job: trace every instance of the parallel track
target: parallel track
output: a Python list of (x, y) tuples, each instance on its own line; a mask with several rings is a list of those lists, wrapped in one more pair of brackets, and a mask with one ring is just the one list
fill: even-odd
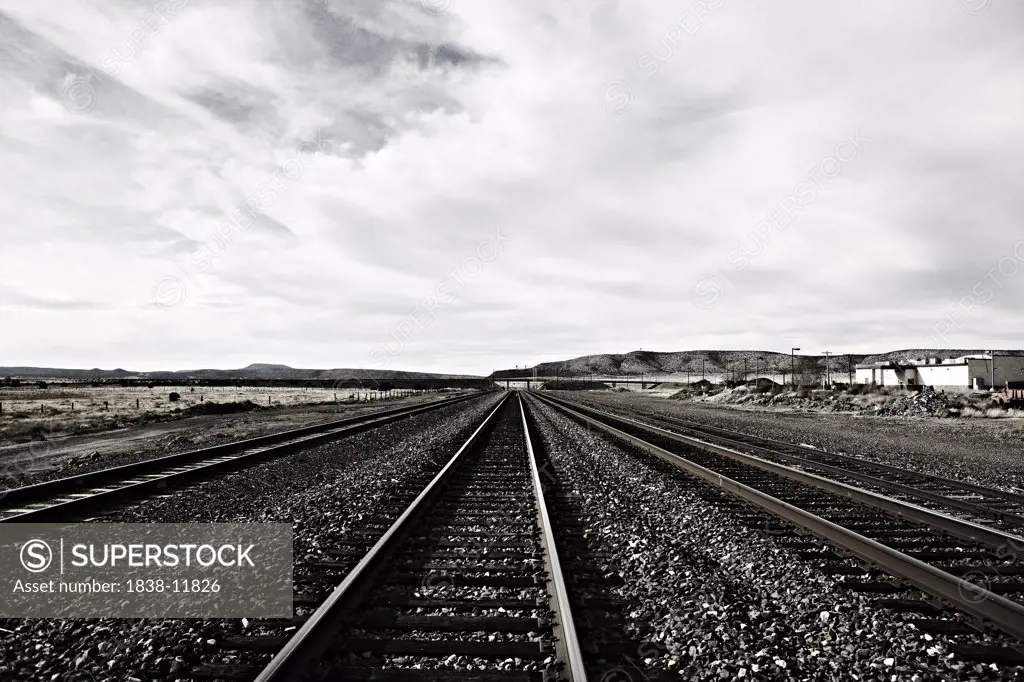
[[(560, 678), (577, 682), (588, 679), (573, 619), (574, 597), (562, 571), (550, 512), (519, 392), (507, 396), (342, 579), (340, 583), (256, 677), (257, 682), (294, 682), (302, 680), (540, 680)], [(338, 547), (338, 558), (352, 554)], [(203, 676), (218, 674), (213, 666)]]
[[(601, 404), (601, 409), (631, 417), (709, 442), (753, 453), (768, 459), (824, 474), (835, 479), (858, 483), (933, 509), (958, 514), (973, 521), (1016, 532), (1024, 531), (1024, 495), (863, 459), (852, 456), (756, 436), (741, 432), (706, 425), (686, 419), (652, 414), (637, 409), (625, 410)], [(596, 407), (595, 402), (582, 403)]]
[(169, 491), (171, 487), (221, 474), (226, 471), (247, 467), (306, 448), (471, 399), (479, 393), (420, 405), (389, 409), (254, 438), (157, 458), (18, 488), (0, 490), (0, 523), (25, 523), (62, 521), (81, 518), (95, 514), (98, 509)]
[[(964, 656), (1019, 665), (1024, 664), (1024, 582), (1018, 579), (1024, 572), (1024, 561), (1013, 550), (1020, 538), (766, 460), (594, 408), (535, 393), (531, 396), (580, 422), (670, 464), (827, 542), (840, 551), (838, 556), (853, 559), (828, 569), (835, 574), (849, 576), (845, 583), (849, 589), (895, 595), (919, 590), (933, 598), (932, 602), (910, 599), (889, 600), (899, 609), (944, 616), (943, 607), (951, 607), (970, 617), (966, 626), (961, 620), (942, 618), (922, 621), (921, 628), (946, 633), (985, 632), (993, 628), (1003, 633), (998, 646), (968, 646), (960, 648)], [(877, 580), (880, 571), (895, 579)]]

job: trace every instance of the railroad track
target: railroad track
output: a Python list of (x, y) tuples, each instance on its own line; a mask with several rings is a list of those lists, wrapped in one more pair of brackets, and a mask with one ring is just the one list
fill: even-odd
[[(1016, 549), (1024, 545), (1023, 538), (889, 497), (589, 406), (532, 393), (529, 400), (536, 400), (635, 449), (640, 450), (728, 494), (716, 498), (748, 522), (784, 539), (783, 543), (815, 563), (818, 569), (842, 577), (841, 588), (882, 596), (878, 606), (924, 616), (913, 623), (923, 631), (955, 638), (949, 648), (966, 659), (1024, 666), (1024, 559)], [(764, 511), (781, 519), (783, 524), (764, 524)]]
[(1013, 532), (1024, 530), (1024, 495), (871, 461), (852, 456), (701, 424), (690, 420), (647, 413), (637, 410), (610, 409), (602, 404), (603, 409), (628, 416), (709, 442), (743, 450), (773, 461), (826, 475), (835, 479), (867, 487), (933, 509), (961, 516), (972, 521)]
[[(524, 404), (517, 390), (507, 395), (436, 475), (393, 497), (393, 510), (381, 513), (379, 531), (371, 530), (327, 551), (329, 558), (296, 578), (297, 612), (290, 637), (281, 632), (234, 638), (224, 645), (243, 652), (252, 662), (276, 652), (262, 667), (209, 663), (191, 672), (194, 678), (272, 682), (312, 680), (537, 681), (562, 679), (579, 682), (608, 668), (615, 653), (637, 651), (637, 643), (608, 635), (615, 630), (614, 612), (629, 605), (608, 596), (607, 587), (615, 582), (587, 564), (586, 542), (572, 516), (573, 498), (558, 486), (557, 478), (534, 437)], [(588, 646), (581, 646), (574, 615), (584, 614)], [(563, 572), (564, 547), (569, 548), (572, 575)], [(365, 541), (376, 532), (378, 537), (367, 550)], [(603, 642), (595, 639), (598, 626)], [(661, 678), (655, 670), (648, 679)]]
[(163, 494), (180, 485), (250, 466), (349, 435), (472, 399), (480, 394), (472, 394), (420, 405), (384, 410), (259, 437), (162, 457), (17, 488), (0, 490), (0, 523), (54, 522), (89, 518), (101, 509), (156, 494)]

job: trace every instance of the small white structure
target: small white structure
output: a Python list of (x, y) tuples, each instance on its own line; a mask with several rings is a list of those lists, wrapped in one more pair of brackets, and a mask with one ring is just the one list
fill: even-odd
[(989, 354), (978, 354), (942, 360), (938, 358), (921, 358), (905, 362), (886, 362), (857, 365), (855, 369), (855, 383), (883, 386), (932, 386), (937, 388), (986, 389), (994, 386), (998, 388), (1024, 381), (1024, 356), (1013, 356), (995, 355), (993, 373), (993, 356)]

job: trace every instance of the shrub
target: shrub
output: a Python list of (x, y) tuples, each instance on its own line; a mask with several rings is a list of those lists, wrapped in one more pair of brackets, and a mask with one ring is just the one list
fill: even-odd
[(47, 389), (48, 385), (46, 381), (39, 381), (36, 386), (40, 389)]
[(180, 400), (180, 394), (176, 392), (171, 392), (169, 395), (169, 401), (172, 402), (176, 402)]

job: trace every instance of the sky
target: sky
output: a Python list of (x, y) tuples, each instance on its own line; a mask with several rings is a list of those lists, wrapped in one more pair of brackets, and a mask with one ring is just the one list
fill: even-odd
[(723, 349), (870, 353), (905, 348), (1021, 348), (1024, 331), (1024, 5), (1006, 0), (809, 1), (499, 0), (0, 0), (0, 364), (144, 370), (244, 366), (257, 361), (307, 368), (357, 367), (475, 374), (594, 353)]

